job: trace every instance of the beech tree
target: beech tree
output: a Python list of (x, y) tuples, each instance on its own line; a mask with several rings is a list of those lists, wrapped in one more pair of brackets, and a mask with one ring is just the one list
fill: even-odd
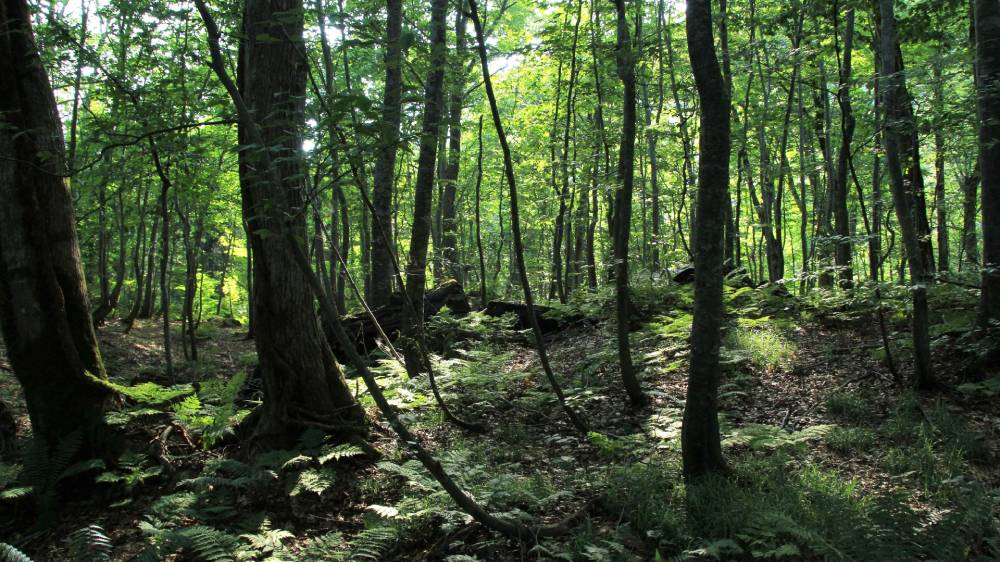
[(722, 456), (718, 417), (718, 388), (720, 376), (719, 356), (723, 308), (723, 267), (725, 214), (718, 211), (727, 203), (730, 147), (730, 102), (715, 51), (710, 0), (688, 0), (686, 18), (688, 50), (701, 105), (698, 169), (698, 188), (694, 238), (695, 294), (691, 339), (691, 356), (682, 430), (684, 473), (687, 478), (695, 478), (724, 469), (725, 462)]

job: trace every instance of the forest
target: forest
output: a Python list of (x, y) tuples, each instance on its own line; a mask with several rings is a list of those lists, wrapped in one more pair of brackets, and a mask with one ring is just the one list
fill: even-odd
[(583, 561), (1000, 561), (1000, 0), (0, 0), (0, 562)]

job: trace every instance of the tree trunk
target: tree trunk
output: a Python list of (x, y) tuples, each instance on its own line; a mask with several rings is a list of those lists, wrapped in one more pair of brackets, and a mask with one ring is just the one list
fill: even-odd
[(174, 379), (172, 353), (170, 319), (170, 298), (171, 294), (169, 282), (170, 274), (170, 223), (168, 199), (168, 194), (171, 184), (159, 155), (155, 142), (150, 138), (149, 142), (155, 167), (161, 181), (160, 206), (159, 210), (161, 222), (160, 284), (162, 315), (162, 329), (165, 369), (166, 379), (172, 383)]
[[(950, 270), (949, 239), (945, 185), (944, 126), (942, 122), (944, 108), (942, 68), (942, 62), (939, 57), (933, 64), (933, 83), (935, 116), (933, 125), (935, 158), (934, 167), (935, 173), (934, 203), (936, 218), (936, 227), (938, 250), (938, 271), (943, 273)], [(940, 57), (940, 53), (936, 56)]]
[(240, 176), (244, 213), (253, 259), (253, 305), (256, 345), (265, 396), (252, 439), (262, 447), (280, 447), (292, 444), (310, 420), (333, 420), (341, 424), (358, 424), (365, 414), (355, 401), (319, 327), (313, 305), (314, 299), (305, 274), (295, 262), (295, 244), (306, 239), (300, 151), (307, 62), (299, 51), (303, 28), (303, 6), (301, 0), (246, 0), (238, 69), (241, 99), (250, 115), (241, 114), (239, 133), (241, 145), (263, 144), (240, 153)]
[(979, 156), (982, 187), (983, 260), (982, 288), (978, 324), (984, 328), (1000, 320), (1000, 4), (995, 0), (975, 0), (976, 59), (979, 124)]
[(686, 22), (689, 56), (694, 75), (701, 108), (699, 147), (699, 163), (695, 246), (694, 250), (695, 278), (694, 316), (691, 335), (690, 369), (682, 430), (683, 473), (690, 480), (725, 468), (721, 448), (718, 417), (718, 386), (720, 377), (719, 354), (723, 308), (723, 259), (724, 215), (717, 211), (725, 203), (728, 186), (730, 142), (730, 110), (728, 97), (715, 52), (710, 0), (688, 0)]
[(397, 150), (400, 132), (402, 85), (402, 51), (400, 38), (403, 18), (402, 0), (387, 0), (386, 38), (385, 49), (385, 77), (380, 135), (373, 179), (372, 203), (374, 208), (371, 237), (371, 289), (367, 299), (373, 308), (387, 303), (392, 292), (393, 266), (393, 244), (391, 218), (391, 208)]
[[(853, 287), (852, 248), (850, 237), (850, 218), (847, 207), (848, 191), (848, 169), (851, 147), (855, 126), (850, 93), (852, 74), (852, 57), (855, 15), (854, 7), (848, 7), (844, 33), (842, 62), (838, 57), (840, 68), (837, 95), (841, 116), (841, 144), (838, 153), (836, 175), (831, 189), (832, 209), (834, 221), (835, 247), (835, 264), (837, 268), (841, 287), (846, 289)], [(835, 11), (840, 8), (835, 4), (834, 20), (835, 26), (840, 16)]]
[[(484, 34), (475, 0), (468, 0), (470, 14), (475, 30), (481, 71), (494, 125), (503, 156), (504, 170), (510, 201), (510, 215), (514, 252), (517, 272), (527, 308), (533, 311), (534, 301), (525, 263), (523, 241), (520, 224), (518, 195), (512, 155), (501, 119), (490, 75)], [(549, 362), (541, 328), (534, 313), (529, 316), (540, 362), (549, 384), (560, 405), (575, 428), (582, 434), (588, 433), (588, 427), (584, 420), (568, 405), (560, 384), (554, 375)]]
[(914, 150), (904, 150), (914, 135), (915, 125), (902, 69), (892, 0), (880, 0), (882, 73), (885, 115), (885, 149), (894, 205), (905, 248), (910, 270), (913, 313), (912, 318), (912, 334), (916, 375), (914, 383), (919, 389), (933, 386), (934, 382), (930, 361), (929, 323), (926, 285), (929, 281), (929, 273), (919, 239), (918, 216), (921, 211), (917, 201), (916, 190), (922, 189), (922, 183), (912, 181), (914, 176), (910, 169), (920, 166)]
[(26, 1), (8, 0), (0, 4), (0, 76), (6, 76), (0, 84), (0, 290), (0, 323), (12, 369), (23, 390), (34, 434), (54, 446), (73, 432), (84, 430), (84, 446), (74, 453), (87, 457), (95, 453), (103, 411), (112, 393), (101, 382), (106, 376), (91, 318), (66, 170), (62, 126), (54, 96), (35, 43)]
[(480, 114), (478, 125), (478, 147), (477, 168), (475, 190), (475, 235), (479, 266), (480, 302), (480, 306), (485, 305), (487, 300), (486, 267), (483, 246), (481, 228), (481, 188), (483, 173), (483, 157), (482, 132), (483, 118)]
[[(453, 71), (448, 113), (448, 147), (446, 163), (442, 179), (443, 185), (443, 194), (440, 202), (441, 214), (441, 249), (442, 269), (443, 275), (456, 279), (461, 283), (465, 283), (464, 272), (457, 256), (456, 213), (457, 184), (459, 175), (461, 155), (461, 121), (464, 96), (466, 65), (465, 33), (466, 25), (466, 18), (464, 10), (459, 9), (455, 19), (456, 42), (452, 64)], [(444, 162), (446, 156), (442, 153), (439, 158)]]
[(423, 357), (420, 351), (420, 340), (423, 336), (422, 332), (424, 297), (426, 278), (428, 244), (431, 232), (431, 215), (437, 147), (443, 110), (444, 74), (447, 61), (446, 21), (447, 0), (432, 0), (431, 13), (431, 60), (426, 82), (422, 130), (420, 139), (418, 163), (413, 208), (413, 219), (408, 262), (406, 270), (406, 293), (415, 310), (406, 309), (408, 317), (404, 335), (406, 339), (402, 346), (407, 370), (412, 378), (424, 371)]
[(618, 168), (618, 186), (615, 203), (614, 238), (617, 334), (619, 363), (624, 386), (633, 407), (641, 406), (646, 400), (635, 373), (631, 357), (629, 339), (630, 316), (629, 279), (628, 268), (634, 169), (636, 126), (636, 88), (635, 65), (628, 25), (628, 18), (624, 0), (615, 0), (617, 16), (617, 46), (616, 53), (618, 73), (623, 85), (623, 129)]
[(978, 268), (980, 260), (978, 246), (978, 234), (977, 229), (978, 215), (977, 211), (978, 203), (979, 167), (978, 162), (973, 172), (962, 179), (963, 205), (963, 257), (960, 263), (962, 270), (967, 269), (961, 264), (968, 263), (972, 265), (968, 269)]

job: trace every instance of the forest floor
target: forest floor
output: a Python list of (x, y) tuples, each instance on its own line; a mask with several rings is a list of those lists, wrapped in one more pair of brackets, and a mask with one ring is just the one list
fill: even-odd
[[(936, 392), (917, 394), (895, 385), (887, 364), (870, 295), (794, 297), (766, 289), (727, 289), (728, 323), (722, 354), (726, 370), (719, 395), (725, 453), (732, 471), (727, 476), (686, 487), (680, 473), (680, 428), (685, 394), (691, 306), (690, 286), (636, 288), (634, 299), (641, 318), (632, 331), (633, 354), (650, 404), (636, 411), (627, 407), (619, 376), (609, 294), (584, 296), (555, 312), (585, 317), (548, 338), (554, 368), (574, 407), (592, 426), (588, 436), (575, 432), (548, 389), (531, 346), (505, 322), (476, 314), (462, 320), (443, 314), (428, 323), (444, 397), (455, 411), (490, 428), (481, 435), (445, 423), (424, 378), (410, 380), (391, 360), (379, 361), (379, 381), (406, 421), (468, 493), (497, 515), (529, 521), (555, 522), (578, 515), (570, 533), (523, 545), (488, 532), (457, 509), (429, 476), (399, 446), (357, 379), (349, 379), (372, 418), (370, 442), (382, 455), (374, 461), (355, 446), (327, 443), (322, 432), (306, 431), (296, 449), (248, 457), (228, 438), (229, 427), (260, 399), (259, 391), (244, 379), (257, 360), (244, 326), (208, 317), (200, 327), (199, 361), (180, 361), (175, 385), (164, 379), (159, 321), (139, 321), (128, 335), (114, 322), (99, 330), (109, 374), (126, 395), (125, 406), (108, 417), (126, 436), (127, 449), (118, 462), (100, 469), (98, 492), (84, 495), (63, 488), (55, 506), (27, 498), (0, 500), (0, 538), (39, 560), (81, 560), (104, 551), (110, 560), (560, 560), (997, 560), (1000, 553), (1000, 367), (983, 360), (996, 342), (973, 340), (966, 333), (974, 297), (952, 286), (932, 290), (935, 371), (943, 384)], [(894, 363), (904, 379), (911, 373), (902, 294), (887, 302)], [(34, 461), (29, 446), (0, 460), (0, 496), (20, 484)], [(19, 390), (9, 371), (1, 370), (0, 396), (16, 412), (21, 442), (29, 443), (29, 429)], [(47, 478), (33, 483), (35, 497), (56, 489), (65, 467), (49, 467)], [(43, 509), (56, 511), (47, 529), (36, 525)]]

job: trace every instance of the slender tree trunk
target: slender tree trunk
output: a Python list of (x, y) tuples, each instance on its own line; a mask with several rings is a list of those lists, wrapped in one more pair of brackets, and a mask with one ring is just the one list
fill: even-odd
[(614, 244), (617, 334), (619, 363), (624, 386), (633, 407), (640, 407), (646, 400), (634, 371), (629, 344), (630, 312), (628, 257), (634, 175), (634, 163), (636, 128), (636, 87), (635, 64), (628, 26), (628, 18), (624, 0), (615, 0), (617, 16), (617, 46), (616, 53), (618, 73), (623, 85), (623, 129), (618, 168), (618, 179), (620, 183), (616, 192)]
[(882, 261), (881, 252), (881, 239), (883, 207), (881, 161), (883, 130), (882, 121), (883, 117), (880, 71), (880, 50), (876, 44), (873, 55), (875, 68), (874, 87), (874, 114), (873, 119), (875, 128), (872, 173), (872, 192), (871, 231), (868, 242), (869, 256), (869, 275), (871, 280), (877, 283), (882, 279), (881, 270)]
[(152, 138), (149, 142), (155, 167), (161, 182), (161, 189), (159, 201), (159, 208), (161, 224), (160, 273), (159, 281), (160, 285), (162, 314), (162, 332), (164, 352), (165, 374), (167, 380), (173, 382), (174, 378), (173, 368), (170, 321), (170, 300), (171, 294), (169, 281), (170, 277), (170, 223), (168, 195), (171, 184), (165, 168), (159, 156), (158, 150)]
[(161, 214), (158, 212), (154, 214), (152, 226), (150, 230), (149, 243), (147, 247), (145, 272), (144, 291), (138, 315), (138, 318), (147, 319), (151, 317), (153, 313), (155, 291), (154, 286), (155, 264), (156, 252)]
[[(848, 167), (852, 142), (855, 126), (850, 93), (852, 74), (852, 57), (855, 17), (854, 7), (847, 7), (843, 44), (843, 58), (838, 53), (839, 79), (837, 97), (840, 108), (841, 120), (841, 142), (838, 154), (835, 180), (831, 186), (831, 195), (834, 221), (835, 247), (835, 263), (838, 270), (840, 286), (845, 289), (853, 287), (852, 248), (850, 237), (850, 218), (847, 207), (848, 191)], [(833, 15), (836, 29), (839, 18), (839, 7), (835, 2)]]
[(934, 140), (935, 160), (934, 164), (935, 174), (934, 203), (936, 218), (936, 227), (938, 250), (938, 271), (944, 273), (950, 270), (949, 239), (945, 185), (944, 127), (941, 121), (944, 110), (942, 67), (942, 62), (939, 54), (933, 65), (933, 83), (935, 115), (934, 124)]
[(106, 376), (94, 330), (81, 261), (70, 191), (65, 177), (67, 170), (63, 133), (55, 98), (35, 43), (28, 4), (21, 0), (8, 0), (0, 4), (0, 94), (0, 284), (0, 325), (13, 372), (22, 387), (34, 435), (54, 447), (73, 432), (84, 431), (84, 445), (72, 454), (88, 458), (96, 454), (102, 415), (112, 393), (102, 382)]
[[(731, 194), (727, 187), (726, 194), (726, 202), (724, 210), (725, 222), (724, 262), (734, 267), (739, 267), (740, 263), (738, 223), (734, 214), (733, 204)], [(729, 47), (728, 22), (728, 0), (719, 0), (719, 39), (722, 58), (722, 70), (728, 99), (732, 99), (732, 74)], [(737, 180), (737, 190), (740, 184)]]
[(444, 75), (447, 62), (446, 23), (447, 0), (431, 0), (431, 61), (425, 85), (424, 114), (419, 147), (418, 167), (414, 192), (412, 232), (410, 240), (409, 259), (406, 270), (406, 291), (414, 310), (406, 308), (405, 340), (402, 345), (406, 368), (412, 378), (426, 370), (419, 346), (422, 330), (428, 246), (432, 226), (431, 217), (436, 157), (444, 102)]
[(930, 272), (925, 268), (926, 260), (920, 244), (917, 214), (921, 212), (917, 202), (916, 190), (921, 189), (923, 185), (913, 181), (913, 174), (908, 172), (911, 167), (919, 166), (915, 151), (903, 149), (908, 147), (907, 142), (912, 138), (915, 125), (899, 56), (899, 46), (892, 0), (880, 0), (882, 73), (885, 113), (885, 148), (893, 200), (908, 259), (911, 281), (912, 307), (912, 334), (916, 375), (914, 383), (919, 389), (933, 386), (934, 382), (930, 361), (930, 349), (927, 286)]
[(455, 28), (456, 34), (456, 45), (452, 64), (453, 72), (448, 112), (448, 148), (446, 160), (443, 152), (440, 156), (442, 162), (446, 162), (443, 179), (443, 194), (440, 202), (441, 214), (441, 249), (442, 267), (444, 275), (454, 278), (464, 285), (464, 272), (457, 254), (456, 213), (457, 184), (460, 170), (461, 150), (461, 120), (464, 97), (466, 62), (465, 36), (466, 18), (463, 4), (456, 14)]
[(995, 0), (975, 0), (975, 19), (978, 115), (979, 119), (980, 174), (982, 183), (983, 262), (982, 288), (978, 324), (984, 328), (1000, 320), (1000, 4)]
[(719, 430), (717, 396), (720, 376), (719, 355), (723, 309), (723, 258), (724, 216), (717, 211), (725, 203), (729, 172), (730, 132), (730, 108), (725, 85), (715, 53), (710, 0), (688, 0), (686, 22), (689, 55), (699, 96), (701, 111), (699, 146), (699, 162), (695, 248), (695, 280), (694, 315), (691, 336), (690, 368), (682, 431), (683, 472), (686, 478), (693, 479), (724, 469)]
[(565, 303), (567, 299), (567, 291), (563, 281), (562, 247), (570, 188), (569, 156), (569, 148), (571, 129), (571, 120), (573, 113), (574, 91), (578, 73), (577, 56), (577, 50), (579, 31), (582, 15), (582, 0), (577, 0), (576, 7), (576, 13), (570, 57), (571, 63), (566, 98), (565, 125), (563, 129), (560, 165), (562, 182), (561, 187), (554, 187), (559, 198), (559, 205), (555, 220), (552, 256), (553, 282), (556, 295), (561, 302)]
[(481, 188), (483, 173), (483, 157), (482, 132), (483, 118), (480, 114), (478, 125), (478, 147), (477, 168), (475, 190), (475, 235), (479, 266), (480, 296), (480, 305), (484, 307), (487, 302), (486, 269), (481, 229)]
[(141, 189), (137, 192), (136, 205), (139, 216), (135, 239), (133, 245), (132, 257), (134, 278), (136, 286), (129, 313), (123, 320), (126, 334), (130, 330), (135, 320), (139, 314), (145, 292), (144, 287), (145, 272), (144, 267), (146, 247), (145, 243), (146, 239), (145, 230), (146, 226), (145, 219), (148, 202), (149, 190), (148, 184), (143, 182)]
[[(475, 30), (481, 71), (494, 125), (503, 156), (504, 172), (507, 182), (510, 201), (510, 216), (514, 251), (517, 271), (524, 296), (525, 304), (528, 310), (534, 310), (534, 301), (525, 263), (523, 240), (520, 223), (518, 196), (512, 155), (501, 119), (490, 75), (484, 34), (475, 0), (468, 0), (470, 14)], [(575, 428), (581, 433), (586, 434), (589, 428), (584, 420), (568, 405), (560, 384), (554, 375), (550, 365), (537, 315), (528, 314), (530, 321), (540, 362), (549, 384), (560, 405)]]
[(962, 179), (963, 202), (963, 263), (972, 264), (968, 269), (977, 269), (980, 262), (978, 244), (978, 234), (977, 229), (978, 215), (977, 211), (978, 205), (979, 166), (977, 162), (973, 172)]
[(397, 150), (400, 132), (402, 88), (402, 51), (400, 39), (403, 15), (402, 0), (387, 0), (386, 38), (385, 49), (385, 77), (380, 135), (373, 179), (372, 203), (374, 208), (371, 237), (371, 289), (367, 298), (371, 307), (378, 307), (387, 303), (392, 292), (393, 266), (393, 244), (391, 218), (391, 210)]

